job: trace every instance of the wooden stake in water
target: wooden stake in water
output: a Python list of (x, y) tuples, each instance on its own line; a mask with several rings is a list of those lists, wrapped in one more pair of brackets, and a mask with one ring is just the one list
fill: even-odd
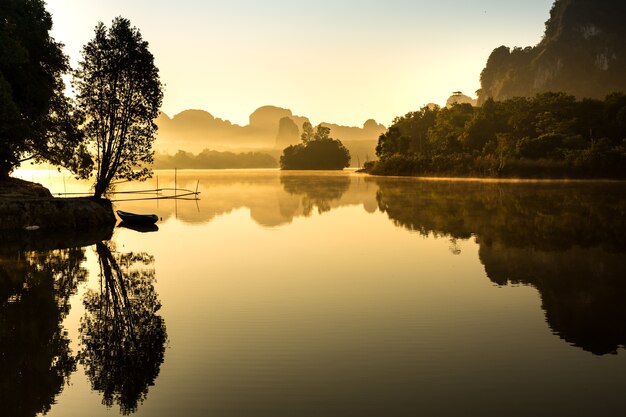
[(174, 188), (175, 194), (175, 198), (177, 195), (177, 168), (175, 168), (175, 190)]

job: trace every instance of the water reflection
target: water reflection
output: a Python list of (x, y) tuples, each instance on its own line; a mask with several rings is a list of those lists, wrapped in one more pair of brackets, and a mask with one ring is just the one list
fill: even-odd
[[(194, 202), (135, 202), (137, 212), (156, 212), (165, 219), (158, 232), (147, 235), (116, 228), (117, 249), (111, 242), (80, 240), (95, 247), (72, 254), (52, 238), (34, 253), (26, 253), (46, 238), (16, 239), (0, 260), (1, 328), (0, 415), (33, 415), (58, 401), (51, 414), (64, 416), (133, 413), (140, 415), (291, 415), (318, 415), (338, 413), (345, 415), (547, 415), (557, 406), (569, 414), (604, 415), (623, 408), (623, 355), (596, 358), (579, 348), (599, 355), (620, 351), (625, 342), (626, 186), (619, 184), (440, 182), (336, 174), (260, 172), (188, 173), (191, 188), (200, 177), (203, 196), (197, 207)], [(57, 300), (75, 291), (75, 284), (67, 284), (65, 292), (28, 277), (43, 273), (44, 256), (60, 258), (76, 257), (61, 275), (81, 279), (81, 265), (90, 265), (89, 293), (73, 297), (73, 312), (65, 322), (79, 333), (69, 346), (78, 346), (79, 355), (74, 360), (61, 324), (66, 308)], [(167, 329), (175, 342), (163, 364), (167, 336), (160, 299), (167, 305)], [(253, 221), (273, 231), (251, 225), (242, 212), (205, 225), (218, 216), (243, 207)], [(539, 289), (543, 311), (534, 290), (494, 288), (511, 284), (525, 284)], [(159, 259), (159, 297), (156, 293), (153, 258), (145, 250)], [(71, 387), (58, 395), (74, 368), (79, 368)], [(578, 348), (571, 348), (549, 333), (543, 316), (555, 334)], [(120, 253), (121, 248), (135, 248), (135, 253)], [(158, 391), (151, 388), (160, 372)], [(188, 179), (179, 173), (180, 187)]]
[(313, 209), (317, 208), (319, 214), (332, 210), (334, 203), (335, 207), (349, 188), (351, 184), (350, 177), (344, 176), (296, 176), (283, 174), (279, 179), (285, 191), (291, 195), (297, 196), (301, 198), (300, 206), (302, 207), (302, 214), (307, 217), (312, 213)]
[[(111, 242), (104, 243), (99, 240), (111, 237), (112, 227), (100, 230), (80, 231), (53, 234), (45, 231), (11, 234), (6, 232), (0, 247), (0, 416), (28, 417), (48, 413), (81, 361), (95, 390), (102, 391), (105, 405), (119, 404), (123, 414), (136, 411), (138, 403), (145, 399), (150, 385), (154, 384), (163, 358), (166, 335), (163, 319), (155, 313), (160, 309), (160, 302), (154, 288), (154, 258), (144, 253), (119, 254), (110, 252)], [(81, 351), (75, 356), (70, 347), (71, 342), (63, 322), (70, 312), (71, 299), (77, 292), (79, 286), (87, 281), (89, 273), (85, 266), (86, 246), (95, 245), (101, 270), (101, 291), (89, 291), (84, 298), (86, 312), (80, 327)]]
[(549, 183), (545, 184), (433, 181), (411, 181), (376, 179), (378, 207), (397, 225), (424, 235), (448, 236), (454, 239), (466, 239), (475, 236), (480, 246), (479, 255), (489, 279), (497, 284), (520, 283), (534, 286), (539, 290), (548, 323), (553, 331), (569, 343), (599, 355), (615, 352), (626, 343), (626, 275), (626, 186), (618, 183)]
[(78, 356), (92, 385), (93, 389), (102, 393), (104, 404), (109, 407), (118, 403), (122, 414), (129, 414), (137, 410), (138, 404), (145, 400), (149, 387), (154, 384), (164, 359), (164, 353), (167, 336), (164, 320), (157, 313), (161, 306), (159, 299), (154, 287), (155, 273), (153, 266), (154, 258), (146, 253), (119, 253), (114, 250), (112, 244), (100, 242), (96, 246), (100, 269), (100, 291), (88, 291), (84, 298), (85, 314), (81, 321), (80, 332), (81, 351)]
[(83, 248), (59, 249), (39, 252), (18, 250), (11, 245), (0, 247), (0, 416), (31, 416), (49, 411), (51, 406), (76, 368), (76, 362), (69, 347), (70, 341), (61, 323), (68, 313), (70, 297), (75, 293), (78, 285), (86, 279), (87, 271), (81, 266), (85, 257)]
[[(178, 173), (176, 185), (180, 188), (195, 189), (199, 180), (201, 200), (197, 203), (188, 201), (178, 202), (172, 200), (152, 201), (126, 201), (118, 203), (118, 208), (133, 212), (154, 212), (165, 222), (170, 218), (175, 217), (181, 221), (192, 224), (206, 223), (240, 208), (247, 208), (253, 221), (265, 227), (274, 227), (290, 224), (294, 218), (310, 216), (315, 208), (320, 214), (336, 208), (354, 205), (362, 205), (367, 212), (374, 212), (377, 207), (375, 196), (375, 185), (365, 181), (363, 177), (350, 175), (349, 173), (323, 173), (299, 172), (279, 173), (275, 171), (207, 172), (186, 171)], [(159, 187), (174, 187), (173, 177), (160, 172), (159, 177)]]
[(448, 237), (450, 254), (460, 254), (460, 241), (475, 237), (480, 246), (479, 255), (489, 279), (496, 284), (520, 283), (535, 286), (540, 292), (547, 321), (553, 331), (569, 343), (597, 354), (611, 353), (626, 343), (626, 309), (621, 307), (620, 298), (626, 297), (626, 286), (620, 278), (626, 275), (626, 187), (623, 183), (605, 182), (520, 182), (425, 181), (409, 178), (374, 178), (342, 173), (338, 174), (254, 172), (203, 173), (192, 172), (179, 176), (179, 186), (194, 188), (198, 176), (201, 180), (202, 198), (199, 207), (190, 204), (172, 205), (162, 204), (158, 209), (163, 218), (176, 215), (181, 221), (203, 223), (242, 207), (248, 208), (252, 219), (267, 228), (291, 223), (295, 217), (309, 217), (315, 210), (321, 214), (344, 206), (359, 205), (370, 213), (380, 210), (396, 225), (426, 236)]
[(127, 223), (129, 222), (121, 221), (117, 226), (117, 227), (130, 229), (141, 233), (155, 232), (159, 230), (159, 227), (155, 224), (143, 224)]

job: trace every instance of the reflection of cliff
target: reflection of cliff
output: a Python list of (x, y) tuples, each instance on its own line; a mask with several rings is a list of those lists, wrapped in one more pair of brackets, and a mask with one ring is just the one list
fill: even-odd
[[(360, 176), (352, 176), (348, 172), (323, 175), (297, 172), (283, 173), (276, 171), (230, 171), (225, 173), (217, 172), (187, 172), (178, 174), (178, 187), (195, 189), (197, 180), (200, 184), (201, 200), (196, 203), (192, 201), (162, 201), (158, 203), (149, 201), (118, 203), (118, 208), (129, 211), (140, 212), (154, 212), (165, 221), (172, 216), (184, 222), (191, 223), (207, 223), (217, 217), (242, 208), (248, 209), (253, 220), (262, 226), (273, 227), (290, 223), (295, 217), (308, 216), (313, 207), (325, 208), (319, 212), (351, 205), (362, 205), (367, 212), (376, 211), (375, 185), (366, 181)], [(166, 177), (159, 172), (161, 186), (168, 186), (166, 181), (171, 181), (171, 177)]]
[(164, 321), (157, 313), (161, 305), (154, 287), (155, 273), (151, 266), (154, 261), (153, 257), (143, 253), (128, 253), (124, 254), (112, 253), (108, 244), (98, 242), (96, 246), (101, 272), (101, 291), (89, 291), (84, 298), (86, 313), (81, 321), (80, 338), (82, 347), (79, 357), (91, 382), (93, 389), (101, 392), (103, 396), (103, 403), (110, 407), (115, 403), (119, 404), (122, 414), (129, 414), (136, 411), (138, 404), (146, 398), (149, 386), (153, 385), (159, 373), (160, 366), (164, 359), (165, 344), (167, 337)]
[(75, 368), (75, 360), (70, 351), (69, 340), (61, 324), (69, 311), (69, 299), (76, 291), (77, 285), (86, 279), (86, 271), (81, 265), (84, 259), (84, 250), (79, 248), (34, 252), (17, 251), (2, 247), (0, 251), (0, 416), (31, 416), (48, 411)]
[(490, 279), (501, 286), (511, 282), (532, 285), (540, 291), (548, 323), (555, 333), (570, 343), (597, 354), (609, 353), (626, 344), (626, 279), (626, 185), (619, 183), (505, 183), (430, 181), (374, 179), (379, 186), (378, 199), (379, 207), (398, 225), (423, 234), (447, 235), (453, 238), (467, 238), (475, 236), (480, 246), (480, 258)]

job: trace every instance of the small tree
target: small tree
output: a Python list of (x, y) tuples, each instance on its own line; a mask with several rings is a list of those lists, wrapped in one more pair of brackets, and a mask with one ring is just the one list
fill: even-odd
[(340, 170), (349, 166), (351, 158), (348, 149), (337, 139), (330, 138), (330, 128), (319, 125), (314, 129), (310, 123), (305, 122), (303, 126), (303, 132), (301, 136), (303, 144), (293, 145), (288, 147), (283, 150), (283, 154), (280, 159), (280, 165), (282, 170), (293, 170), (297, 169), (308, 170)]
[(101, 21), (95, 28), (95, 38), (83, 48), (82, 55), (83, 59), (75, 73), (74, 84), (77, 90), (77, 102), (87, 118), (84, 127), (85, 136), (95, 155), (96, 175), (94, 187), (94, 197), (99, 198), (107, 191), (114, 179), (145, 180), (151, 176), (151, 169), (147, 166), (153, 162), (153, 154), (152, 145), (155, 139), (157, 127), (154, 121), (158, 114), (163, 98), (162, 87), (153, 56), (148, 49), (148, 42), (144, 41), (138, 29), (131, 26), (129, 20), (119, 17), (113, 20), (111, 28), (107, 29)]

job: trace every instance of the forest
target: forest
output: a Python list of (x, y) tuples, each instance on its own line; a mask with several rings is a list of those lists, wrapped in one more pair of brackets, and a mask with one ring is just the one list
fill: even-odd
[(260, 152), (253, 152), (235, 153), (226, 151), (222, 152), (206, 149), (196, 155), (182, 150), (173, 155), (160, 153), (156, 153), (154, 159), (154, 169), (171, 169), (175, 168), (190, 169), (243, 169), (266, 168), (276, 168), (278, 164), (276, 160), (271, 155)]
[(376, 150), (379, 160), (366, 163), (364, 171), (378, 175), (412, 175), (545, 178), (626, 178), (626, 95), (622, 93), (609, 94), (604, 100), (588, 99), (577, 100), (572, 94), (548, 92), (531, 98), (517, 97), (502, 101), (487, 99), (480, 108), (467, 104), (457, 104), (447, 108), (428, 106), (395, 119), (388, 131), (380, 136)]

